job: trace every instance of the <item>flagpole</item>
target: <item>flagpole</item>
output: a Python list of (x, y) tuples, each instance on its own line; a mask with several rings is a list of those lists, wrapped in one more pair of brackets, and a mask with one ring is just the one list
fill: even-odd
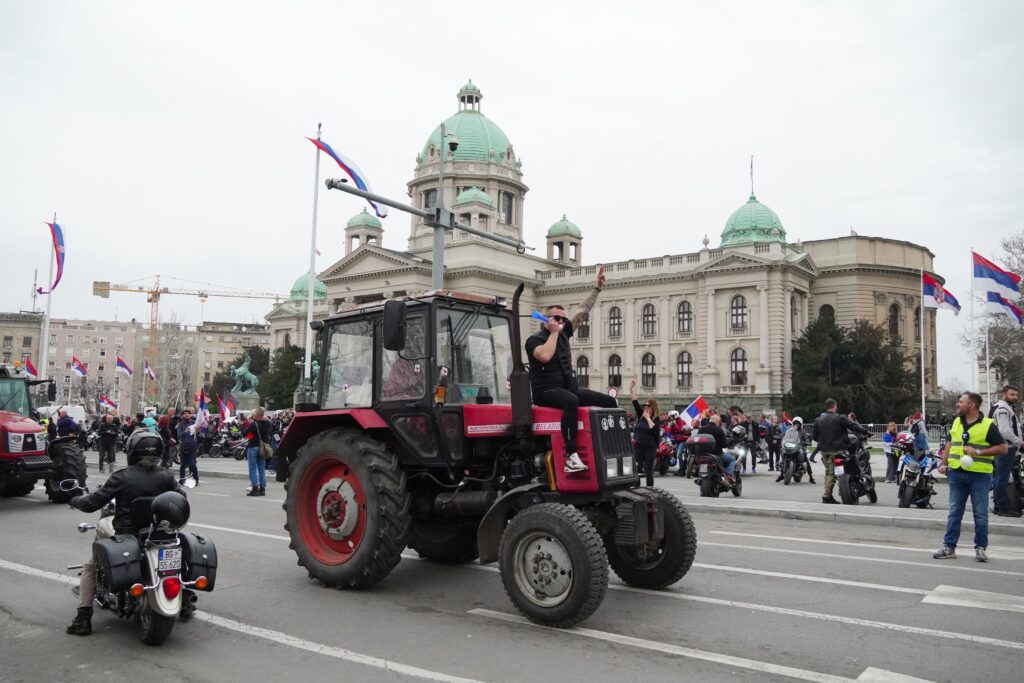
[(986, 320), (985, 333), (986, 337), (985, 342), (985, 396), (987, 404), (991, 406), (991, 374), (989, 352), (989, 339), (990, 325), (988, 320), (988, 316), (986, 316)]
[(142, 388), (140, 400), (140, 411), (145, 409), (146, 400), (145, 402), (146, 389), (146, 383), (148, 375), (146, 371), (145, 362), (144, 362), (142, 382)]
[(979, 387), (977, 372), (978, 361), (977, 354), (975, 332), (975, 312), (974, 307), (975, 303), (974, 276), (974, 254), (972, 245), (970, 250), (971, 265), (970, 269), (971, 289), (971, 293), (970, 297), (971, 305), (970, 309), (971, 325), (970, 347), (971, 351), (972, 375), (972, 385), (976, 391)]
[[(56, 253), (51, 253), (49, 270), (48, 289), (46, 296), (46, 309), (43, 324), (43, 330), (41, 367), (36, 369), (40, 372), (40, 379), (44, 380), (48, 378), (49, 336), (52, 295), (53, 271), (56, 258)], [(56, 223), (56, 212), (53, 215), (53, 223)]]
[[(304, 383), (309, 383), (311, 379), (312, 343), (312, 326), (314, 310), (316, 240), (317, 230), (320, 159), (320, 149), (318, 145), (316, 151), (314, 188), (309, 271), (307, 275), (307, 309), (304, 351)], [(318, 122), (317, 135), (317, 141), (320, 141), (322, 124)]]
[(924, 303), (924, 293), (923, 268), (919, 272), (920, 278), (920, 282), (921, 302), (919, 320), (920, 362), (921, 388), (921, 406), (922, 418), (927, 425), (926, 400), (925, 373), (925, 332), (926, 326), (925, 322), (926, 310)]

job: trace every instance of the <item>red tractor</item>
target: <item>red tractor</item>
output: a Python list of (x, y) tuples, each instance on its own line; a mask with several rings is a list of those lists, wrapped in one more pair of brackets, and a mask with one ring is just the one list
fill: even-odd
[(445, 563), (498, 562), (505, 590), (516, 607), (533, 622), (567, 628), (587, 618), (601, 603), (607, 588), (609, 565), (628, 585), (659, 590), (683, 578), (695, 559), (696, 532), (688, 512), (676, 497), (662, 490), (639, 487), (624, 409), (580, 408), (578, 450), (589, 471), (564, 473), (565, 447), (559, 430), (561, 411), (531, 405), (529, 376), (523, 362), (518, 309), (521, 284), (509, 309), (492, 298), (439, 290), (420, 297), (373, 303), (314, 324), (320, 370), (310, 403), (300, 404), (277, 452), (289, 474), (285, 508), (292, 549), (311, 578), (336, 588), (363, 588), (381, 581), (398, 564), (407, 545), (428, 560)]
[(36, 420), (38, 416), (33, 408), (29, 388), (34, 385), (48, 382), (48, 400), (53, 401), (56, 396), (56, 385), (48, 380), (32, 380), (20, 364), (0, 364), (0, 497), (24, 496), (32, 491), (37, 480), (48, 477), (52, 472), (53, 462), (46, 452), (46, 441), (45, 434)]

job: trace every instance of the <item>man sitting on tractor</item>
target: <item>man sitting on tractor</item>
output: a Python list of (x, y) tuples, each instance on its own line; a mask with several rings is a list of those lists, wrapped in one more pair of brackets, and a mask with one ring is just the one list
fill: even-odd
[(540, 331), (527, 339), (525, 346), (529, 360), (533, 402), (537, 405), (562, 409), (561, 434), (565, 442), (566, 462), (564, 468), (567, 473), (584, 472), (590, 468), (581, 460), (577, 451), (576, 440), (578, 428), (578, 408), (582, 406), (617, 407), (616, 399), (602, 393), (578, 387), (574, 371), (569, 341), (578, 325), (586, 319), (604, 284), (605, 278), (603, 267), (599, 267), (596, 285), (571, 318), (567, 318), (565, 309), (557, 305), (548, 306), (544, 314), (549, 318)]

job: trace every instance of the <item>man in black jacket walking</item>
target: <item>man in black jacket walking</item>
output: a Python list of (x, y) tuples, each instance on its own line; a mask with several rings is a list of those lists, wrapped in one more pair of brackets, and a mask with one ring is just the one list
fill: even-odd
[(98, 436), (99, 466), (100, 471), (102, 472), (105, 464), (109, 464), (109, 472), (113, 473), (115, 458), (115, 447), (118, 435), (120, 431), (120, 426), (115, 422), (113, 414), (107, 413), (102, 419), (97, 429)]
[(825, 413), (815, 421), (814, 436), (822, 456), (822, 461), (826, 471), (825, 482), (825, 493), (822, 499), (823, 503), (830, 504), (839, 504), (833, 494), (836, 481), (834, 470), (835, 466), (834, 460), (837, 455), (848, 447), (848, 433), (853, 432), (865, 436), (869, 434), (867, 430), (855, 422), (850, 421), (848, 417), (837, 413), (837, 402), (830, 398), (825, 401)]

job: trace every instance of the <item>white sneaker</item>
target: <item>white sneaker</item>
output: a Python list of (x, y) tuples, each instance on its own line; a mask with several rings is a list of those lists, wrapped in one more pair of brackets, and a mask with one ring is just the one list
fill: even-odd
[(564, 471), (568, 473), (584, 472), (589, 470), (587, 465), (583, 463), (578, 454), (574, 452), (567, 456)]

